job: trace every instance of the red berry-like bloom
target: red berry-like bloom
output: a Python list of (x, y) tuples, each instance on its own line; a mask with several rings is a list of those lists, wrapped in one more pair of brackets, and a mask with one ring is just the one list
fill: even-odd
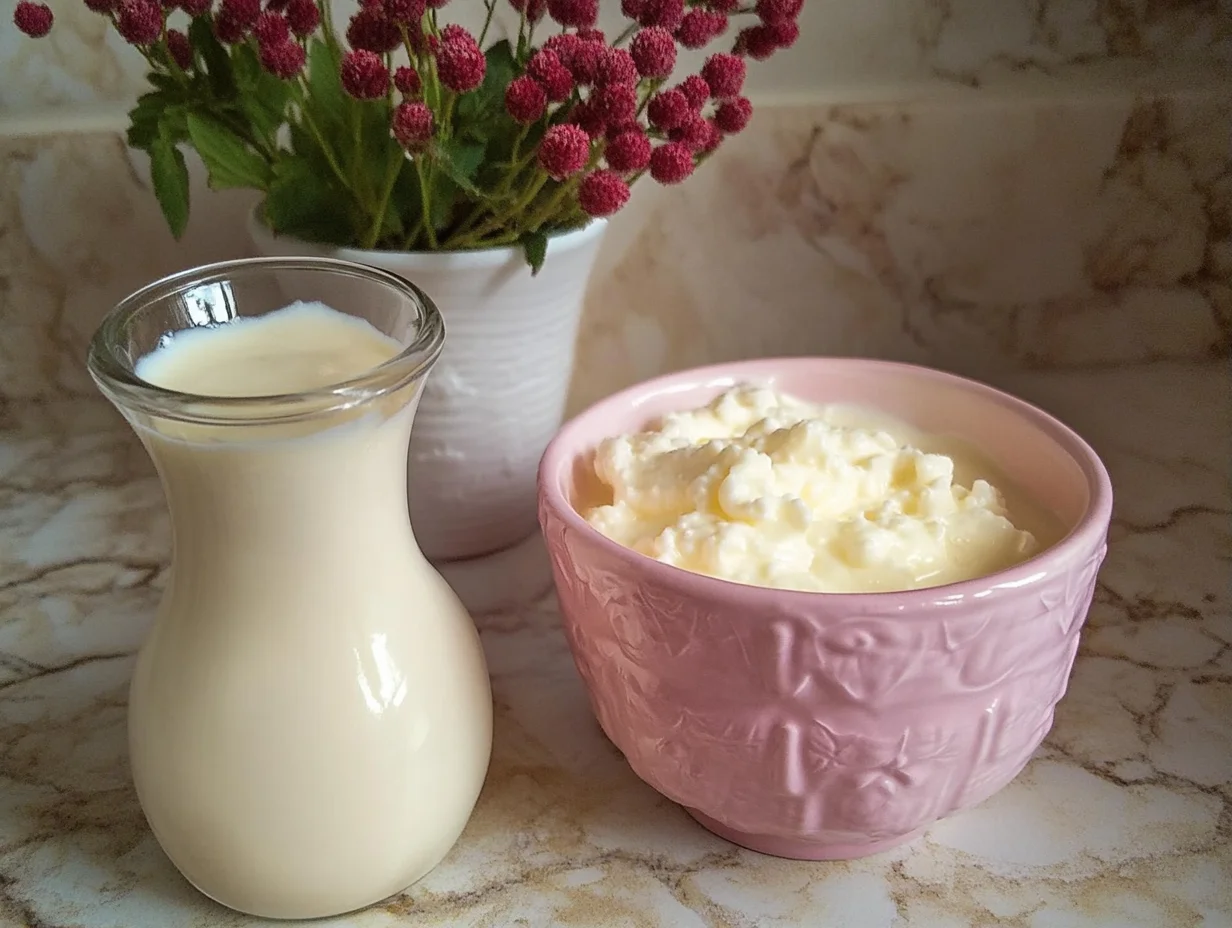
[(699, 154), (709, 154), (719, 147), (723, 139), (723, 135), (712, 118), (705, 120), (708, 136), (699, 149)]
[(547, 0), (510, 0), (510, 5), (517, 11), (525, 15), (527, 20), (532, 24), (538, 22), (543, 16), (547, 9)]
[(774, 42), (778, 49), (788, 48), (795, 44), (800, 35), (800, 27), (794, 19), (770, 24), (764, 27), (770, 40)]
[(701, 70), (701, 76), (706, 82), (713, 97), (720, 100), (734, 97), (739, 95), (744, 83), (746, 72), (745, 61), (733, 54), (720, 53), (708, 57)]
[(710, 122), (699, 115), (690, 113), (688, 119), (669, 133), (669, 138), (673, 141), (682, 143), (692, 151), (697, 152), (701, 151), (710, 140), (712, 129)]
[(579, 28), (590, 27), (595, 24), (598, 14), (598, 0), (547, 0), (547, 7), (549, 15), (562, 26)]
[(643, 26), (655, 26), (663, 28), (670, 32), (674, 32), (680, 25), (685, 14), (685, 0), (643, 0), (638, 22)]
[(623, 207), (629, 200), (631, 191), (627, 183), (612, 170), (596, 170), (585, 176), (580, 183), (578, 191), (578, 202), (583, 211), (593, 217), (603, 217), (611, 215)]
[(469, 92), (480, 86), (483, 82), (486, 70), (486, 60), (484, 54), (473, 39), (467, 40), (454, 40), (442, 42), (436, 54), (438, 75), (442, 84), (449, 89), (459, 93)]
[(590, 139), (603, 139), (607, 134), (609, 126), (591, 104), (591, 100), (585, 100), (574, 107), (569, 116), (569, 122), (578, 127), (587, 134)]
[(417, 95), (421, 90), (422, 85), (420, 76), (414, 68), (407, 66), (401, 66), (396, 69), (393, 78), (394, 87), (401, 93), (408, 96)]
[(607, 44), (606, 36), (603, 30), (592, 27), (584, 27), (577, 30), (576, 35), (584, 41), (594, 43), (603, 46)]
[(214, 31), (217, 38), (225, 44), (235, 44), (243, 40), (246, 34), (246, 29), (240, 23), (229, 17), (219, 14), (214, 18)]
[(605, 128), (609, 125), (626, 123), (633, 120), (637, 112), (637, 92), (634, 84), (604, 84), (594, 88), (590, 94), (588, 101), (592, 113), (597, 120), (601, 121)]
[[(97, 13), (104, 14), (112, 12), (118, 4), (118, 0), (85, 0), (85, 5), (92, 11)], [(190, 0), (190, 2), (199, 4), (204, 3), (208, 11), (210, 4), (209, 0)], [(192, 16), (199, 15), (199, 13), (188, 11)], [(31, 4), (30, 5), (36, 6), (39, 4)]]
[(246, 30), (251, 29), (256, 22), (261, 12), (261, 5), (260, 0), (222, 0), (218, 14), (233, 20)]
[(727, 30), (728, 23), (726, 15), (700, 9), (693, 9), (685, 15), (675, 34), (681, 45), (690, 49), (700, 49)]
[(167, 31), (166, 40), (168, 53), (177, 66), (182, 70), (187, 71), (193, 66), (193, 49), (187, 36), (182, 32), (173, 29)]
[(694, 169), (694, 161), (693, 152), (683, 143), (672, 141), (659, 146), (652, 153), (650, 161), (650, 174), (660, 184), (673, 184), (681, 182), (689, 177)]
[(586, 165), (590, 152), (590, 136), (579, 125), (563, 124), (549, 128), (541, 141), (538, 154), (539, 163), (546, 173), (555, 180), (559, 181), (580, 171)]
[(448, 4), (449, 0), (427, 0), (427, 6), (433, 9), (440, 9), (444, 7)]
[(703, 77), (699, 75), (690, 75), (684, 79), (677, 88), (683, 93), (694, 110), (700, 111), (711, 95), (710, 87)]
[(314, 0), (290, 0), (285, 10), (285, 15), (293, 33), (300, 37), (307, 37), (315, 31), (320, 22), (320, 12)]
[(352, 48), (370, 51), (379, 54), (384, 54), (398, 47), (402, 40), (401, 32), (396, 24), (392, 22), (379, 10), (371, 8), (362, 8), (350, 18), (345, 36)]
[(116, 23), (117, 32), (128, 42), (136, 46), (146, 46), (156, 43), (161, 39), (164, 23), (162, 10), (157, 0), (123, 0), (119, 7)]
[(733, 134), (738, 133), (746, 127), (751, 117), (753, 109), (751, 102), (746, 97), (735, 97), (722, 103), (715, 112), (715, 124), (724, 134)]
[(710, 9), (715, 12), (726, 14), (732, 13), (739, 6), (739, 0), (706, 0), (705, 5)]
[(577, 84), (586, 85), (593, 83), (596, 77), (600, 55), (603, 51), (603, 47), (573, 36), (577, 40), (575, 45), (568, 46), (567, 56), (561, 55), (562, 62), (569, 71)]
[(290, 38), (291, 32), (289, 24), (285, 17), (280, 13), (267, 10), (259, 15), (252, 32), (260, 45), (278, 45)]
[(528, 61), (527, 73), (543, 87), (550, 102), (560, 102), (568, 98), (573, 89), (574, 83), (573, 76), (556, 53), (544, 47)]
[(603, 84), (635, 84), (639, 77), (635, 61), (629, 52), (623, 49), (605, 46), (600, 54), (596, 70), (596, 83)]
[(479, 46), (475, 38), (465, 27), (458, 24), (448, 24), (440, 31), (440, 38), (441, 42), (450, 42), (455, 41), (468, 43), (477, 47)]
[(803, 0), (756, 0), (755, 11), (764, 24), (771, 24), (788, 21), (794, 21), (799, 15), (803, 6)]
[(644, 6), (644, 0), (621, 0), (621, 11), (624, 16), (635, 21), (639, 20)]
[(623, 173), (629, 173), (643, 170), (649, 163), (652, 147), (649, 139), (639, 128), (622, 131), (610, 140), (604, 152), (607, 163), (613, 170)]
[(18, 29), (29, 37), (40, 38), (46, 36), (50, 31), (54, 22), (54, 15), (50, 7), (44, 4), (31, 2), (27, 0), (19, 0), (14, 10), (13, 20)]
[(505, 98), (506, 109), (515, 121), (524, 125), (532, 123), (539, 119), (545, 111), (547, 103), (547, 95), (542, 85), (528, 75), (523, 75), (511, 81), (506, 89)]
[(434, 127), (434, 118), (431, 110), (424, 102), (403, 102), (394, 111), (391, 127), (395, 139), (407, 150), (413, 152), (422, 150), (432, 138)]
[(358, 49), (347, 52), (342, 61), (340, 71), (341, 82), (344, 90), (353, 97), (360, 100), (377, 99), (384, 96), (389, 91), (390, 75), (382, 57), (371, 51)]
[(289, 39), (279, 44), (260, 46), (259, 53), (262, 66), (270, 73), (282, 79), (289, 79), (295, 77), (302, 70), (305, 63), (305, 50), (296, 42)]
[(669, 75), (674, 67), (676, 56), (676, 45), (671, 33), (666, 29), (655, 25), (640, 30), (634, 37), (631, 46), (631, 53), (640, 74), (645, 77), (654, 78), (663, 78)]
[(668, 131), (681, 125), (696, 113), (685, 94), (679, 89), (674, 88), (659, 92), (650, 100), (647, 110), (648, 119), (653, 126), (662, 131)]
[(768, 26), (760, 25), (743, 29), (737, 36), (733, 52), (738, 55), (746, 55), (757, 60), (764, 60), (770, 57), (779, 47), (774, 34)]
[(384, 0), (383, 5), (384, 16), (392, 22), (402, 25), (419, 24), (426, 10), (425, 0)]

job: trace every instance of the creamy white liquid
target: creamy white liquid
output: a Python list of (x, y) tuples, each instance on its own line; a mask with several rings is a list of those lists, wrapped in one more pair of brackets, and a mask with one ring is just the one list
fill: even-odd
[[(175, 567), (155, 626), (139, 656), (130, 693), (130, 740), (134, 779), (148, 820), (169, 857), (199, 889), (228, 906), (267, 917), (302, 918), (337, 914), (378, 901), (405, 888), (437, 865), (465, 827), (486, 775), (491, 743), (491, 694), (483, 656), (471, 618), (413, 541), (405, 500), (406, 456), (418, 384), (345, 413), (300, 423), (216, 427), (159, 420), (136, 423), (163, 480), (175, 528)], [(364, 373), (397, 353), (400, 346), (365, 323), (322, 306), (299, 304), (268, 316), (177, 334), (136, 366), (139, 376), (164, 388), (212, 396), (272, 395), (317, 389)]]

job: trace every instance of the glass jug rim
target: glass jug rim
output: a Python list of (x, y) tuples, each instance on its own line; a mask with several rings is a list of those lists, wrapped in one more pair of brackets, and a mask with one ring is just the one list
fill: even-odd
[[(445, 322), (434, 302), (414, 283), (392, 272), (339, 258), (307, 257), (261, 257), (234, 259), (190, 268), (153, 281), (121, 300), (103, 319), (90, 341), (86, 368), (102, 392), (119, 407), (159, 417), (200, 424), (237, 425), (298, 421), (349, 409), (388, 394), (426, 376), (440, 355), (445, 337)], [(401, 294), (415, 309), (418, 323), (415, 335), (397, 355), (359, 375), (330, 386), (302, 392), (256, 396), (218, 396), (189, 393), (161, 387), (138, 376), (132, 364), (118, 352), (126, 325), (142, 310), (189, 288), (259, 271), (303, 271), (330, 272), (381, 284)]]

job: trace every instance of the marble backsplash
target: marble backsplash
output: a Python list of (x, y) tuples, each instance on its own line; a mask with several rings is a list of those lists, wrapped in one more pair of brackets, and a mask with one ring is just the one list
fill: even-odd
[[(645, 182), (611, 229), (587, 299), (573, 407), (655, 373), (710, 361), (772, 354), (829, 353), (924, 361), (993, 380), (1006, 370), (1087, 367), (1161, 359), (1204, 359), (1232, 354), (1232, 91), (1214, 90), (1141, 96), (1096, 94), (1080, 97), (968, 94), (955, 99), (760, 108), (753, 125), (686, 184), (668, 190)], [(0, 397), (10, 400), (93, 392), (82, 363), (89, 334), (116, 300), (145, 282), (184, 267), (249, 253), (242, 219), (252, 200), (242, 192), (210, 192), (199, 175), (194, 182), (192, 220), (184, 240), (174, 242), (118, 133), (61, 132), (0, 137)]]
[[(932, 92), (944, 86), (966, 87), (1018, 83), (1058, 85), (1093, 84), (1154, 90), (1177, 83), (1207, 85), (1212, 74), (1232, 75), (1232, 4), (1224, 0), (846, 0), (807, 0), (801, 19), (802, 37), (795, 47), (752, 69), (749, 85), (756, 95), (834, 93), (841, 98), (885, 93), (887, 89)], [(43, 114), (49, 107), (70, 108), (125, 107), (143, 88), (144, 60), (79, 0), (48, 0), (58, 24), (48, 38), (34, 43), (10, 26), (16, 0), (0, 2), (0, 116)], [(475, 28), (484, 16), (480, 0), (453, 0), (446, 17)], [(624, 23), (616, 0), (602, 0), (600, 25), (617, 32)], [(343, 20), (358, 0), (335, 2), (337, 18)], [(694, 66), (700, 54), (682, 56), (681, 69)], [(508, 15), (507, 3), (500, 0), (498, 9)]]

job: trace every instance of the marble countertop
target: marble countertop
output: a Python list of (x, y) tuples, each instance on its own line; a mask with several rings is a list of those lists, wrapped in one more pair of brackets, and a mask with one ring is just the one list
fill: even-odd
[[(1225, 363), (1194, 366), (1146, 365), (1005, 375), (1000, 383), (1063, 417), (1097, 446), (1112, 474), (1118, 500), (1110, 548), (1070, 687), (1045, 744), (1019, 779), (984, 805), (937, 825), (910, 846), (852, 863), (798, 863), (760, 856), (714, 838), (636, 779), (593, 722), (549, 596), (528, 607), (479, 617), (493, 677), (497, 714), (494, 756), (487, 786), (467, 831), (441, 867), (400, 897), (365, 912), (322, 924), (357, 926), (671, 926), (877, 928), (1005, 925), (1029, 928), (1232, 926), (1232, 486), (1232, 378)], [(134, 652), (148, 625), (165, 574), (169, 537), (161, 494), (143, 452), (118, 417), (96, 398), (0, 405), (0, 927), (9, 928), (169, 928), (250, 924), (193, 892), (164, 857), (144, 823), (125, 765), (125, 694)]]

